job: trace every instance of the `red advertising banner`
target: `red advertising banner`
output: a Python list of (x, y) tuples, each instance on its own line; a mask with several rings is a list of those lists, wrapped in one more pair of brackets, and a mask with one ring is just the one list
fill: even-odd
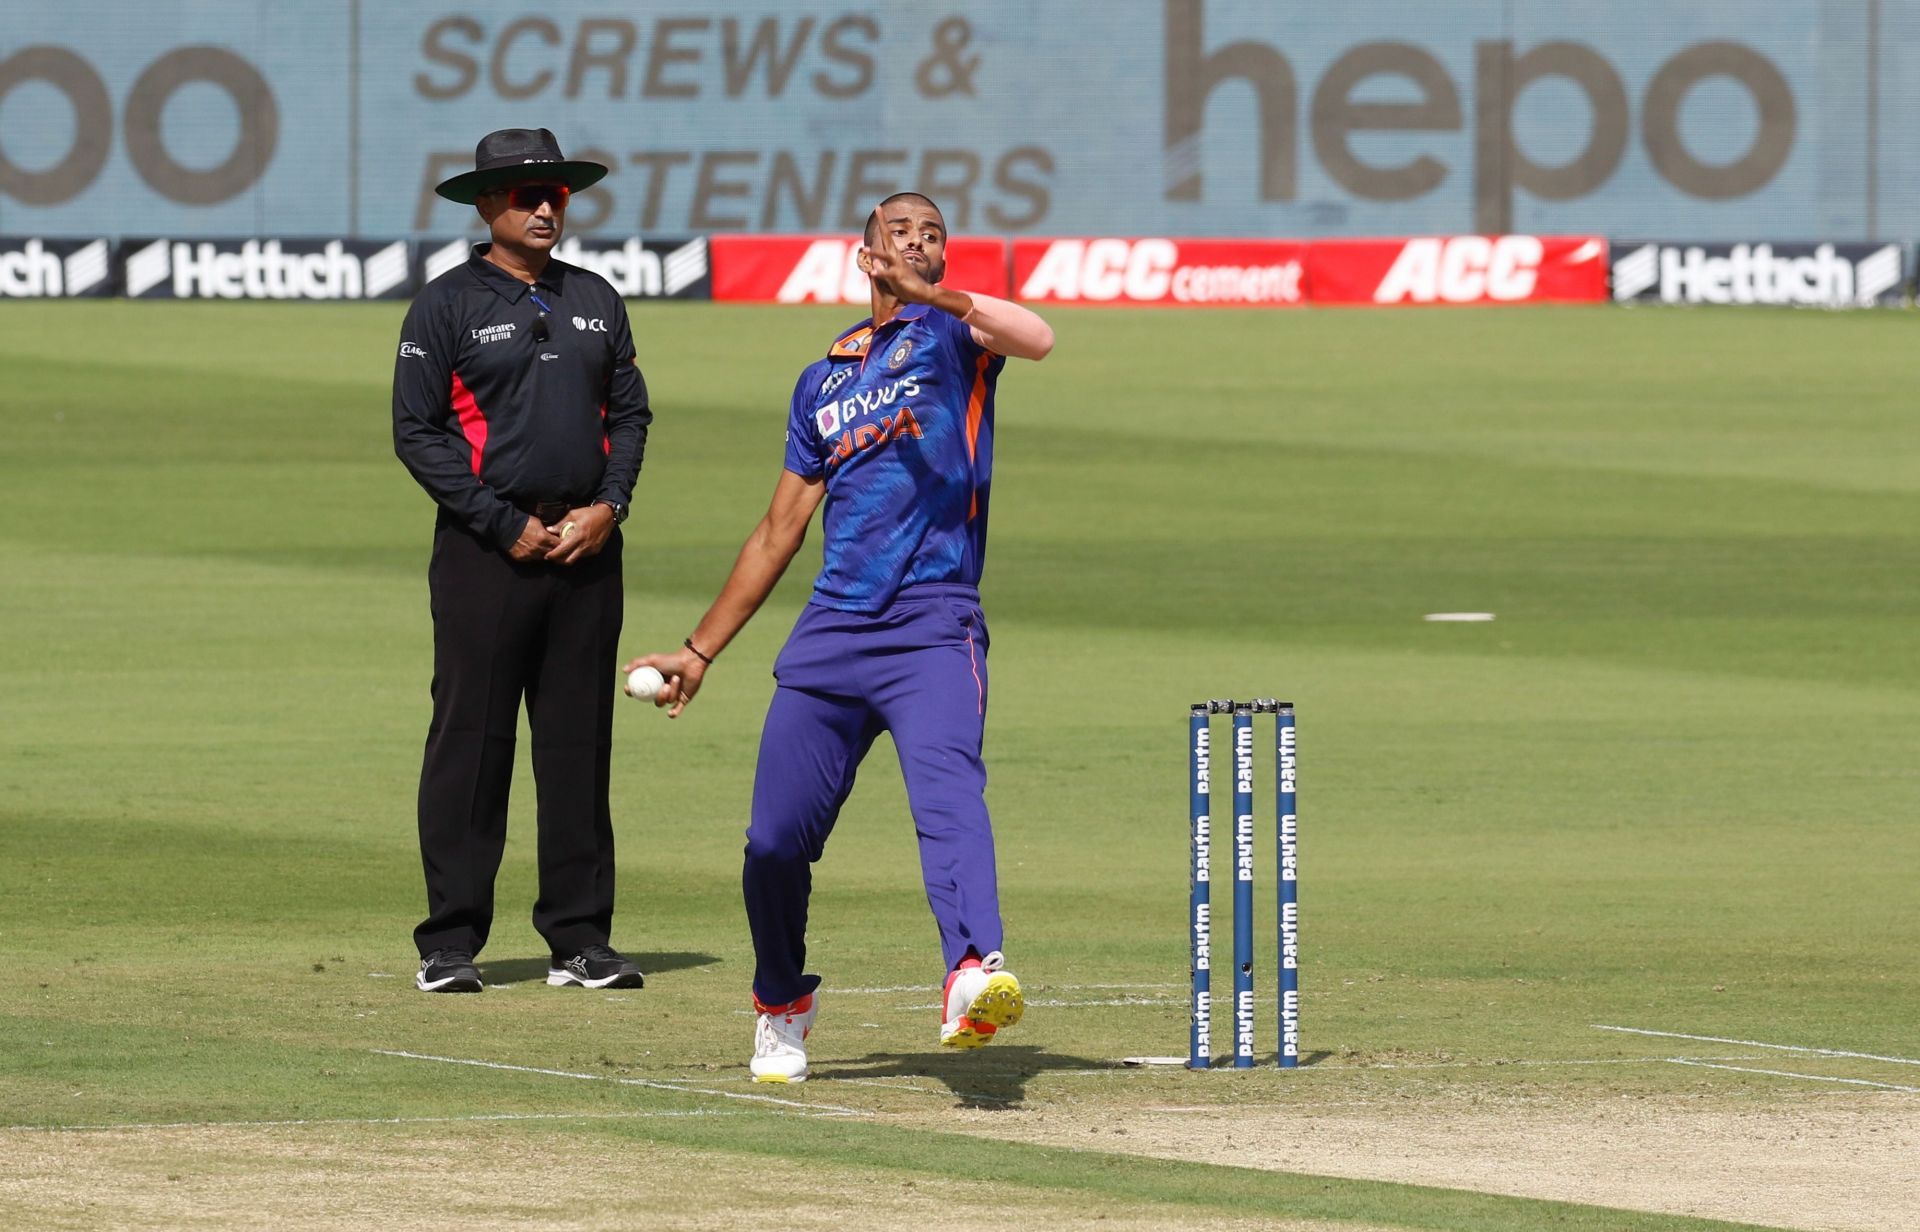
[[(1286, 307), (1320, 303), (1398, 305), (1594, 302), (1607, 300), (1608, 246), (1603, 238), (1463, 235), (1380, 239), (1076, 238), (1020, 239), (1009, 242), (999, 238), (966, 236), (949, 244), (947, 284), (1034, 303)], [(719, 234), (710, 238), (714, 300), (783, 303), (867, 303), (869, 282), (856, 266), (857, 238)]]
[[(715, 234), (709, 240), (712, 269), (712, 299), (741, 302), (868, 304), (870, 284), (855, 262), (859, 241), (853, 236), (822, 237)], [(945, 285), (1003, 298), (1009, 295), (1006, 242), (998, 238), (960, 237), (948, 243)]]
[(1307, 303), (1306, 262), (1309, 244), (1298, 240), (1065, 238), (1015, 240), (1013, 246), (1013, 284), (1016, 298), (1028, 302), (1053, 303), (1257, 306), (1298, 306)]
[(1479, 236), (1464, 235), (1397, 239), (1321, 240), (1310, 244), (1307, 257), (1307, 277), (1312, 303), (1397, 305), (1571, 302), (1598, 302), (1607, 299), (1608, 246), (1598, 237)]

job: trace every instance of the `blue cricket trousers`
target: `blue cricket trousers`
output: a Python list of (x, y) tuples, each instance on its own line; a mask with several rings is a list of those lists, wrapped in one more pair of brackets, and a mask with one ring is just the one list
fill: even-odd
[(812, 863), (818, 861), (862, 761), (880, 732), (890, 731), (898, 751), (918, 840), (926, 895), (937, 921), (946, 970), (973, 951), (982, 956), (1002, 946), (993, 837), (984, 799), (986, 774), (981, 755), (987, 697), (987, 632), (976, 587), (944, 583), (909, 586), (879, 614), (850, 613), (808, 604), (774, 666), (777, 687), (768, 711), (758, 758), (743, 874), (745, 904), (756, 955), (753, 994), (766, 1004), (785, 1004), (815, 990), (821, 979), (804, 971)]

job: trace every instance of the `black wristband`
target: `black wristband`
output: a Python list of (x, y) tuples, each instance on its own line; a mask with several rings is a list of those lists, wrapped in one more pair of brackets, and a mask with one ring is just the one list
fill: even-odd
[(712, 666), (713, 658), (703, 653), (695, 647), (690, 636), (683, 641), (684, 647), (688, 650), (705, 665)]

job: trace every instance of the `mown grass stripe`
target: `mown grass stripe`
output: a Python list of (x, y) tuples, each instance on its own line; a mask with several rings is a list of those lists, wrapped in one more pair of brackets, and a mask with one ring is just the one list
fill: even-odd
[(1753, 1232), (1757, 1225), (1431, 1187), (1168, 1160), (994, 1140), (985, 1136), (885, 1126), (839, 1120), (810, 1122), (802, 1129), (790, 1121), (750, 1117), (711, 1127), (695, 1122), (595, 1125), (590, 1131), (705, 1149), (770, 1156), (795, 1163), (854, 1166), (945, 1177), (973, 1176), (984, 1185), (1005, 1184), (1139, 1202), (1217, 1209), (1225, 1213), (1348, 1222), (1432, 1232)]

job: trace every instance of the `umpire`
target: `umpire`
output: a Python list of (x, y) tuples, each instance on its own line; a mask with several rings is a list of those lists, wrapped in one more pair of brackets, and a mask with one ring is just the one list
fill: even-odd
[(480, 992), (474, 957), (489, 939), (494, 883), (504, 846), (519, 707), (526, 700), (538, 805), (538, 896), (531, 919), (551, 951), (548, 984), (625, 988), (643, 984), (640, 968), (609, 946), (616, 883), (609, 785), (616, 651), (623, 615), (621, 534), (652, 418), (624, 305), (606, 280), (549, 256), (562, 233), (569, 196), (608, 174), (601, 164), (566, 160), (550, 130), (505, 129), (478, 142), (475, 169), (437, 185), (439, 196), (476, 207), (492, 235), (461, 265), (429, 283), (414, 300), (402, 329), (393, 387), (394, 442), (398, 457), (439, 507), (428, 577), (434, 633), (433, 709), (419, 788), (418, 821), (429, 913), (413, 934), (423, 962), (415, 984), (428, 992)]

